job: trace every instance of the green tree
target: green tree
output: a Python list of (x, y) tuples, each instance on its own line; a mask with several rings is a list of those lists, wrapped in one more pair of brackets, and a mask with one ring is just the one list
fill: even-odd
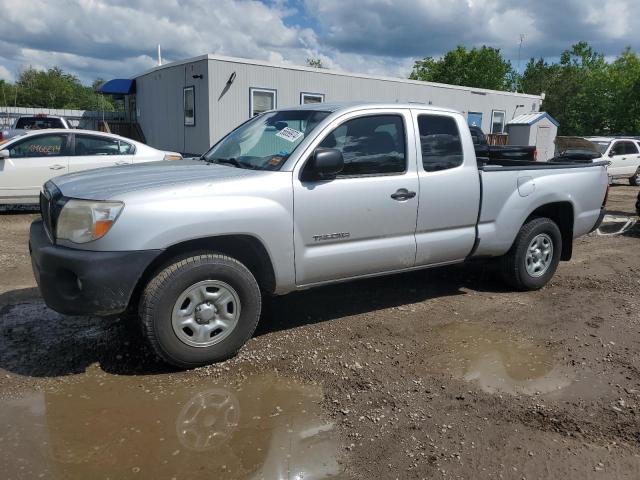
[(460, 44), (455, 49), (448, 52), (441, 58), (427, 57), (421, 60), (416, 61), (410, 75), (410, 79), (498, 90), (510, 90), (515, 87), (517, 80), (517, 74), (513, 69), (510, 62), (504, 58), (499, 49), (485, 46), (468, 50)]
[(91, 87), (82, 85), (78, 78), (71, 74), (66, 73), (61, 69), (56, 67), (43, 71), (30, 67), (20, 73), (15, 85), (11, 85), (4, 81), (0, 82), (0, 103), (10, 106), (68, 109), (93, 110), (103, 110), (112, 111), (116, 108), (111, 98), (96, 92), (95, 87), (103, 80), (97, 79)]
[(590, 135), (624, 133), (631, 134), (639, 131), (638, 119), (640, 114), (638, 94), (640, 87), (640, 62), (637, 55), (627, 48), (611, 65), (607, 63), (603, 55), (597, 52), (585, 42), (579, 42), (561, 53), (559, 63), (550, 64), (541, 59), (531, 59), (526, 66), (522, 79), (523, 92), (535, 94), (545, 93), (542, 109), (554, 116), (560, 123), (560, 135)]

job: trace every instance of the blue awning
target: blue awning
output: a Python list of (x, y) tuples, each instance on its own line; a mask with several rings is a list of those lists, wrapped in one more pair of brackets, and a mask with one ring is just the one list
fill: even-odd
[(127, 79), (112, 79), (103, 84), (100, 88), (100, 92), (104, 94), (117, 95), (127, 95), (135, 93), (135, 80)]

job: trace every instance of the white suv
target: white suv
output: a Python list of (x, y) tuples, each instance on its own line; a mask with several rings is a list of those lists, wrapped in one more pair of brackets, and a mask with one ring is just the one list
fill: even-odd
[(628, 178), (631, 185), (640, 186), (640, 139), (631, 137), (627, 138), (611, 137), (586, 137), (586, 139), (596, 144), (604, 159), (611, 162), (608, 168), (608, 173), (611, 178)]

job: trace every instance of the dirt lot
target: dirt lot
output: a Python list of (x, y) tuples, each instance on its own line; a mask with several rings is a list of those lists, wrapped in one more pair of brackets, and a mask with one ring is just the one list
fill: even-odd
[[(561, 265), (552, 283), (536, 293), (516, 293), (506, 290), (486, 264), (465, 265), (339, 285), (267, 300), (259, 331), (237, 357), (222, 364), (186, 372), (168, 370), (150, 354), (130, 319), (63, 318), (42, 305), (31, 273), (27, 249), (28, 225), (36, 214), (21, 212), (0, 215), (0, 384), (0, 470), (5, 478), (390, 478), (639, 479), (640, 470), (640, 227), (633, 227), (621, 235), (591, 235), (576, 241), (573, 261)], [(614, 215), (634, 217), (635, 187), (613, 186), (608, 207)]]

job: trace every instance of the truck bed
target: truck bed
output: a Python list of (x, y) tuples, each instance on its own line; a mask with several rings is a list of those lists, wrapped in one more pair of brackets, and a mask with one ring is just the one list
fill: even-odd
[(478, 240), (473, 256), (492, 256), (505, 254), (523, 223), (542, 206), (552, 204), (561, 211), (570, 213), (573, 217), (573, 225), (571, 235), (574, 238), (589, 232), (598, 220), (606, 193), (608, 178), (601, 171), (606, 168), (607, 162), (597, 162), (589, 164), (526, 162), (502, 161), (502, 165), (491, 165), (479, 166), (482, 194), (477, 230)]

